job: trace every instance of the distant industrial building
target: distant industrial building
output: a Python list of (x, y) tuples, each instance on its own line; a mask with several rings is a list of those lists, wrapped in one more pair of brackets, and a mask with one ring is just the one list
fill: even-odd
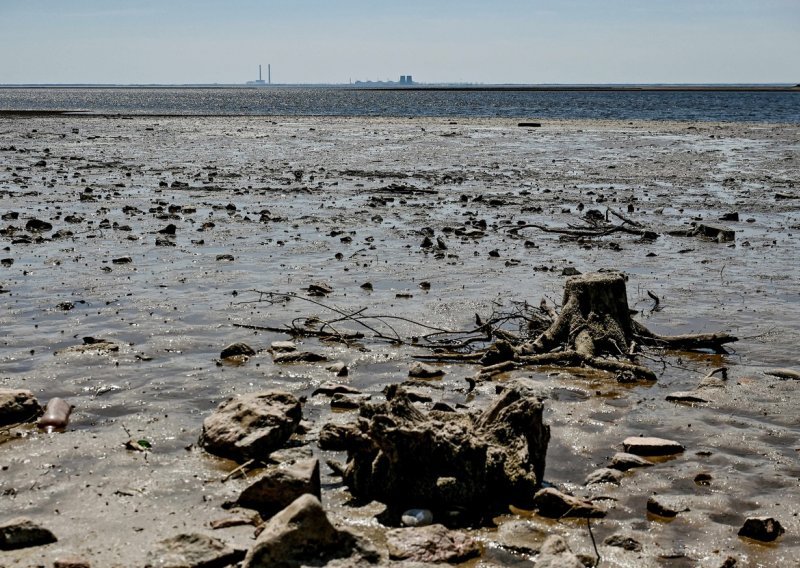
[(401, 75), (400, 78), (399, 84), (404, 85), (412, 85), (413, 83), (413, 77), (410, 75)]
[(272, 65), (268, 64), (268, 80), (264, 81), (262, 78), (262, 67), (263, 66), (259, 65), (259, 70), (258, 79), (253, 81), (248, 81), (247, 84), (250, 85), (262, 86), (264, 85), (271, 84), (271, 66)]

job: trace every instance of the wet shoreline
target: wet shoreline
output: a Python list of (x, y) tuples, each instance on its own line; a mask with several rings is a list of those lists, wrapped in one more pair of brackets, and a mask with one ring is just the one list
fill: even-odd
[[(620, 487), (603, 489), (616, 503), (594, 529), (599, 541), (618, 531), (632, 535), (644, 545), (640, 556), (605, 545), (602, 559), (610, 565), (720, 565), (730, 555), (751, 566), (791, 561), (798, 549), (797, 457), (796, 383), (763, 374), (770, 367), (797, 367), (798, 293), (797, 126), (786, 125), (580, 121), (545, 121), (541, 129), (519, 129), (515, 121), (486, 119), (200, 118), (51, 117), (0, 119), (0, 207), (19, 216), (3, 220), (2, 256), (14, 262), (0, 268), (5, 338), (0, 347), (0, 387), (30, 389), (43, 401), (59, 395), (77, 406), (68, 432), (47, 436), (25, 426), (0, 447), (2, 507), (9, 517), (24, 513), (52, 527), (60, 543), (12, 553), (19, 566), (36, 565), (65, 550), (85, 556), (98, 565), (137, 565), (155, 537), (188, 529), (204, 531), (243, 481), (219, 482), (229, 466), (194, 447), (203, 418), (229, 395), (278, 387), (308, 398), (302, 414), (313, 426), (306, 438), (315, 453), (315, 434), (325, 421), (347, 419), (311, 391), (334, 377), (321, 364), (278, 365), (262, 352), (242, 366), (215, 365), (222, 347), (241, 340), (260, 350), (287, 336), (232, 325), (284, 326), (295, 318), (330, 317), (330, 312), (300, 299), (271, 305), (256, 290), (305, 295), (302, 288), (321, 280), (334, 290), (322, 302), (343, 309), (396, 315), (445, 329), (466, 329), (477, 314), (510, 308), (513, 301), (560, 303), (565, 267), (587, 272), (613, 267), (628, 275), (628, 299), (639, 320), (660, 333), (730, 331), (741, 338), (730, 355), (653, 354), (648, 364), (660, 375), (656, 385), (619, 385), (606, 377), (547, 369), (514, 373), (533, 378), (549, 390), (544, 420), (552, 429), (545, 479), (580, 494), (585, 476), (605, 463), (628, 435), (661, 435), (686, 445), (684, 456), (626, 476)], [(305, 339), (302, 346), (349, 365), (347, 384), (379, 400), (385, 385), (404, 380), (416, 349), (368, 339), (357, 349)], [(512, 236), (507, 229), (523, 221), (558, 229), (578, 225), (588, 209), (622, 211), (661, 235), (649, 244), (625, 235), (576, 240), (530, 228)], [(483, 408), (495, 397), (493, 382), (465, 394), (476, 366), (448, 364), (429, 392), (433, 400)], [(741, 541), (736, 535), (745, 511), (776, 516), (788, 532), (773, 548)], [(345, 505), (347, 493), (328, 471), (323, 477), (323, 502), (342, 523), (365, 527), (379, 541), (381, 530), (370, 517)], [(665, 401), (666, 394), (692, 389), (708, 370), (727, 365), (731, 377), (708, 404), (690, 406)], [(735, 243), (716, 243), (667, 233), (738, 211)], [(668, 523), (648, 518), (643, 504), (652, 493), (675, 493), (692, 498), (691, 510)], [(573, 549), (590, 552), (585, 526), (531, 518), (532, 526), (565, 534)], [(105, 355), (63, 352), (86, 336), (114, 340), (121, 350)], [(145, 455), (126, 451), (124, 427), (154, 445)], [(216, 536), (247, 547), (252, 529), (213, 531)], [(442, 250), (421, 247), (428, 228), (446, 244)], [(173, 246), (155, 245), (167, 225), (176, 225)], [(38, 234), (22, 229), (34, 217), (54, 226)], [(711, 485), (699, 486), (692, 481), (702, 471), (712, 475)], [(422, 333), (418, 327), (400, 325), (397, 332), (410, 336)], [(647, 290), (661, 298), (657, 312)], [(492, 530), (477, 531), (490, 544)]]

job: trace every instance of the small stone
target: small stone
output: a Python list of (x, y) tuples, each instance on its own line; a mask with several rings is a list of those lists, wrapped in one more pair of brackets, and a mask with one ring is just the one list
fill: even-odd
[(57, 542), (57, 539), (51, 531), (36, 524), (28, 518), (22, 517), (17, 517), (0, 525), (0, 550), (12, 550), (40, 546)]
[(632, 469), (642, 467), (649, 467), (653, 466), (653, 463), (639, 456), (630, 453), (618, 452), (612, 458), (609, 467), (623, 472)]
[(647, 502), (647, 511), (655, 515), (668, 518), (672, 518), (683, 512), (689, 511), (689, 508), (685, 506), (685, 500), (681, 497), (657, 495), (652, 495)]
[(40, 415), (43, 410), (38, 401), (31, 391), (27, 390), (5, 389), (0, 389), (0, 426), (20, 423), (32, 420)]
[(684, 451), (684, 447), (679, 442), (653, 437), (628, 437), (623, 442), (623, 446), (626, 452), (642, 456), (650, 456), (673, 455)]
[(168, 224), (167, 226), (157, 232), (160, 234), (173, 236), (176, 235), (176, 231), (177, 229), (176, 225), (172, 224)]
[(29, 232), (35, 233), (47, 231), (51, 230), (54, 227), (51, 223), (37, 219), (30, 219), (26, 224), (25, 228)]
[(148, 555), (148, 567), (155, 568), (202, 568), (227, 566), (241, 560), (244, 556), (244, 551), (233, 549), (220, 540), (203, 534), (195, 533), (191, 534), (183, 534), (160, 541)]
[(244, 343), (237, 342), (228, 346), (221, 351), (220, 356), (223, 359), (235, 357), (250, 357), (255, 355), (256, 351), (248, 345)]
[(361, 394), (361, 391), (347, 385), (325, 382), (312, 392), (312, 397), (319, 395), (333, 396), (340, 393), (345, 394)]
[(325, 296), (333, 292), (332, 287), (325, 283), (315, 283), (308, 286), (307, 290), (310, 296)]
[(236, 259), (233, 255), (229, 254), (221, 254), (216, 256), (216, 261), (221, 262), (232, 262)]
[(529, 521), (517, 520), (512, 520), (499, 525), (494, 541), (504, 548), (516, 553), (528, 555), (538, 554), (544, 541), (549, 534)]
[(330, 371), (334, 373), (339, 377), (343, 377), (348, 376), (349, 370), (346, 364), (342, 362), (336, 362), (326, 367), (326, 370)]
[(596, 470), (588, 475), (585, 480), (584, 485), (589, 485), (606, 483), (610, 483), (615, 485), (619, 485), (622, 478), (622, 472), (616, 469), (608, 468), (603, 468)]
[(326, 356), (306, 351), (290, 351), (292, 352), (277, 353), (273, 353), (273, 361), (277, 364), (309, 362), (317, 362), (328, 361)]
[(409, 369), (409, 377), (420, 378), (436, 378), (444, 376), (445, 372), (442, 370), (420, 362), (414, 362)]
[(708, 403), (708, 400), (703, 398), (693, 391), (676, 391), (666, 396), (666, 400), (672, 402), (691, 403)]
[(623, 548), (625, 550), (639, 552), (642, 550), (642, 545), (636, 540), (630, 537), (626, 537), (621, 535), (613, 535), (608, 537), (604, 540), (604, 544), (608, 546)]
[(553, 488), (545, 488), (537, 492), (534, 497), (534, 505), (540, 515), (550, 518), (588, 517), (593, 518), (601, 518), (605, 516), (605, 512), (592, 503), (561, 492)]
[(266, 518), (271, 516), (288, 506), (299, 497), (307, 493), (321, 499), (320, 471), (319, 462), (316, 458), (300, 461), (288, 466), (280, 466), (267, 469), (262, 477), (243, 491), (236, 502), (239, 506), (256, 510)]
[(168, 247), (172, 247), (176, 246), (176, 243), (172, 240), (168, 238), (165, 238), (157, 237), (155, 241), (155, 246)]
[(785, 530), (777, 520), (771, 517), (751, 517), (746, 519), (745, 523), (739, 531), (738, 535), (744, 537), (763, 542), (772, 542), (785, 533)]
[(276, 341), (271, 343), (270, 351), (274, 353), (282, 353), (296, 351), (297, 347), (295, 343), (290, 341)]
[(115, 264), (120, 265), (125, 264), (129, 264), (133, 262), (132, 258), (129, 256), (123, 256), (125, 257), (120, 257), (113, 259), (112, 258), (112, 263)]
[(78, 556), (67, 556), (57, 558), (54, 563), (53, 568), (90, 568), (90, 564), (88, 560)]
[(427, 509), (410, 509), (402, 513), (401, 518), (401, 522), (404, 526), (408, 527), (427, 526), (433, 524), (433, 515), (431, 511)]
[(480, 554), (480, 546), (476, 540), (462, 532), (452, 531), (440, 524), (423, 527), (414, 527), (388, 530), (386, 536), (389, 555), (392, 560), (398, 560), (427, 563), (459, 563)]
[(562, 276), (576, 276), (581, 274), (581, 272), (574, 267), (570, 266), (569, 267), (565, 267), (562, 271)]

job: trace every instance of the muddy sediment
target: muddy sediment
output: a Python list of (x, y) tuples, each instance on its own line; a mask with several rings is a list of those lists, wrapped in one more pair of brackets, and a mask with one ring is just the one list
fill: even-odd
[[(1, 566), (51, 565), (57, 558), (79, 556), (98, 566), (141, 566), (156, 541), (179, 533), (204, 532), (243, 550), (253, 545), (252, 524), (213, 530), (210, 523), (230, 515), (221, 505), (234, 500), (250, 480), (227, 474), (237, 466), (196, 446), (204, 418), (230, 396), (279, 388), (303, 400), (304, 433), (293, 442), (325, 461), (344, 459), (344, 453), (318, 450), (317, 439), (323, 424), (351, 420), (346, 399), (384, 401), (384, 387), (406, 381), (426, 409), (439, 402), (459, 411), (481, 411), (496, 401), (498, 386), (518, 377), (532, 380), (544, 398), (544, 422), (550, 427), (544, 481), (606, 510), (591, 526), (604, 566), (720, 566), (730, 557), (747, 566), (791, 565), (800, 553), (800, 456), (797, 381), (772, 369), (797, 370), (800, 333), (800, 175), (797, 125), (587, 121), (543, 121), (540, 128), (521, 128), (507, 120), (31, 116), (0, 118), (0, 389), (30, 389), (42, 405), (58, 396), (74, 406), (66, 431), (46, 434), (32, 424), (0, 430), (0, 522), (24, 515), (52, 530), (57, 543), (3, 553)], [(740, 338), (723, 353), (646, 351), (642, 360), (658, 380), (621, 383), (608, 373), (587, 369), (523, 368), (475, 383), (478, 364), (431, 364), (443, 373), (408, 381), (414, 355), (431, 352), (390, 338), (422, 338), (433, 329), (464, 330), (521, 302), (559, 307), (567, 274), (614, 269), (626, 274), (628, 302), (636, 320), (659, 335), (726, 332)], [(555, 520), (515, 508), (489, 526), (464, 530), (484, 544), (482, 555), (463, 564), (531, 566), (546, 535), (561, 534), (577, 554), (595, 555), (585, 520)], [(376, 520), (376, 505), (353, 503), (341, 479), (323, 466), (322, 503), (332, 519), (385, 548), (387, 529)], [(678, 441), (685, 451), (627, 470), (617, 482), (583, 484), (589, 475), (609, 465), (631, 435)], [(404, 318), (368, 321), (373, 330), (344, 320), (334, 325), (338, 332), (364, 334), (347, 344), (265, 330), (335, 316), (327, 307)], [(737, 535), (748, 517), (773, 517), (786, 533), (766, 545)], [(298, 352), (323, 356), (327, 361), (282, 363), (270, 344), (294, 338)], [(240, 342), (254, 350), (237, 360), (221, 359), (223, 349)], [(647, 512), (653, 497), (659, 504), (676, 502), (674, 518)], [(734, 230), (734, 240), (706, 237), (700, 224)], [(608, 223), (638, 230), (589, 234)], [(262, 292), (299, 296), (287, 301)], [(349, 387), (335, 394), (330, 382)]]

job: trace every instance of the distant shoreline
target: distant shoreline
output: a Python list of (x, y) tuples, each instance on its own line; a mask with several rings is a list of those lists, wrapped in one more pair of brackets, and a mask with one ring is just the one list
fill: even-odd
[(179, 84), (171, 85), (163, 84), (141, 85), (83, 84), (18, 84), (0, 85), (0, 89), (282, 89), (334, 89), (358, 91), (407, 91), (496, 92), (682, 92), (800, 92), (800, 84), (721, 84), (717, 85), (687, 84), (602, 85), (522, 85), (510, 84), (486, 85), (434, 84), (402, 85), (389, 83), (377, 84), (284, 84), (262, 85), (232, 84)]

